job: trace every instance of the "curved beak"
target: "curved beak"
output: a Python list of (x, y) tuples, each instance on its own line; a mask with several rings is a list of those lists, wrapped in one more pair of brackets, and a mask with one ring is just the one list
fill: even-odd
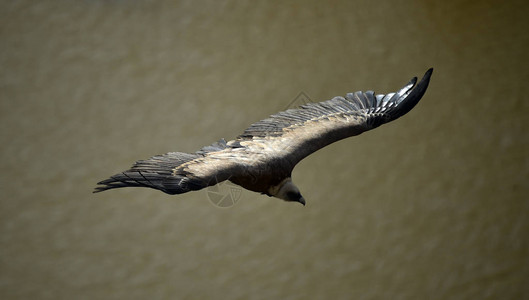
[(302, 197), (298, 199), (298, 202), (302, 204), (304, 207), (306, 203), (304, 198)]

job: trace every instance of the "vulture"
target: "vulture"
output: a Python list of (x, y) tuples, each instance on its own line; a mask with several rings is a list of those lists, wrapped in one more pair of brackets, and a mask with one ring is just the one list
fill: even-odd
[(250, 125), (241, 135), (230, 141), (220, 140), (193, 153), (171, 152), (138, 161), (129, 169), (100, 182), (93, 192), (126, 187), (146, 187), (156, 189), (169, 194), (180, 194), (205, 188), (227, 180), (246, 189), (291, 202), (298, 202), (305, 205), (305, 200), (291, 178), (292, 171), (298, 162), (314, 152), (330, 144), (348, 137), (355, 136), (401, 117), (411, 110), (423, 96), (428, 86), (433, 71), (431, 67), (417, 85), (416, 77), (398, 91), (386, 94), (376, 94), (372, 91), (348, 93), (344, 97), (340, 96), (318, 103), (308, 103), (297, 108), (283, 111)]

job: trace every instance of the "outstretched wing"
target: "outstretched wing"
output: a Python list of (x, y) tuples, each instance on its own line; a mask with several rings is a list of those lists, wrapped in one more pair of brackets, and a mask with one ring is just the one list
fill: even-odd
[(221, 139), (220, 141), (205, 147), (195, 153), (189, 153), (171, 152), (166, 154), (154, 156), (149, 159), (136, 162), (130, 169), (112, 176), (109, 179), (99, 182), (94, 192), (100, 192), (110, 189), (126, 187), (147, 187), (157, 189), (169, 194), (178, 194), (201, 189), (211, 185), (214, 185), (227, 179), (234, 174), (238, 174), (241, 166), (237, 161), (241, 158), (236, 156), (231, 148), (227, 147), (225, 139)]
[(131, 169), (117, 174), (106, 180), (99, 182), (94, 192), (123, 187), (148, 187), (160, 190), (169, 194), (178, 194), (201, 189), (233, 177), (241, 179), (253, 172), (248, 168), (263, 167), (263, 172), (272, 172), (271, 177), (279, 174), (280, 179), (289, 174), (297, 162), (319, 149), (344, 138), (356, 135), (396, 119), (410, 111), (419, 101), (426, 90), (433, 70), (429, 69), (417, 86), (415, 77), (398, 92), (385, 95), (375, 95), (373, 91), (350, 93), (343, 97), (336, 97), (325, 102), (307, 104), (298, 109), (290, 109), (253, 124), (235, 140), (227, 143), (223, 139), (192, 154), (176, 152), (155, 156), (147, 160), (138, 161)]
[(424, 94), (428, 86), (433, 69), (429, 69), (420, 82), (416, 86), (417, 78), (415, 77), (398, 92), (386, 94), (376, 94), (372, 91), (349, 93), (344, 97), (337, 97), (323, 102), (306, 104), (297, 109), (290, 109), (271, 116), (252, 125), (237, 138), (241, 140), (266, 142), (276, 157), (288, 162), (292, 167), (308, 155), (334, 142), (348, 137), (357, 135), (403, 116), (417, 104)]

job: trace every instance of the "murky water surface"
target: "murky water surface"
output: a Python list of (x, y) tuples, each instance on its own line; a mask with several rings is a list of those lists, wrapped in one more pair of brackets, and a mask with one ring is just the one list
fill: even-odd
[[(0, 297), (6, 299), (527, 299), (529, 211), (528, 61), (527, 6), (521, 1), (440, 2), (436, 1), (331, 1), (267, 2), (211, 1), (155, 2), (133, 1), (4, 1), (0, 6), (0, 137), (1, 141), (0, 180)], [(292, 176), (308, 202), (306, 207), (227, 187), (175, 196), (147, 189), (127, 189), (91, 194), (95, 183), (129, 167), (136, 160), (171, 151), (192, 152), (223, 137), (231, 140), (250, 124), (288, 106), (299, 94), (316, 102), (357, 90), (396, 91), (413, 76), (421, 76), (428, 67), (435, 67), (431, 85), (422, 102), (405, 117), (366, 134), (331, 145), (299, 163)], [(233, 198), (214, 198), (226, 192)]]

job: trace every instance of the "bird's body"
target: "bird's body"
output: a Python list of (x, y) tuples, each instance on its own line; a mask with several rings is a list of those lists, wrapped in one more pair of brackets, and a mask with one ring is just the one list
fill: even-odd
[(194, 153), (172, 152), (136, 162), (131, 169), (117, 174), (106, 180), (99, 182), (95, 192), (130, 186), (155, 188), (169, 194), (179, 194), (204, 188), (228, 180), (246, 189), (282, 199), (288, 201), (305, 202), (298, 189), (292, 182), (291, 173), (296, 164), (310, 154), (336, 141), (359, 134), (396, 119), (405, 114), (414, 107), (425, 93), (433, 70), (429, 69), (419, 84), (415, 85), (417, 79), (414, 78), (398, 92), (385, 95), (375, 95), (373, 91), (349, 93), (344, 97), (336, 97), (328, 101), (306, 104), (297, 109), (290, 109), (271, 116), (253, 124), (234, 140), (227, 142), (223, 139)]

